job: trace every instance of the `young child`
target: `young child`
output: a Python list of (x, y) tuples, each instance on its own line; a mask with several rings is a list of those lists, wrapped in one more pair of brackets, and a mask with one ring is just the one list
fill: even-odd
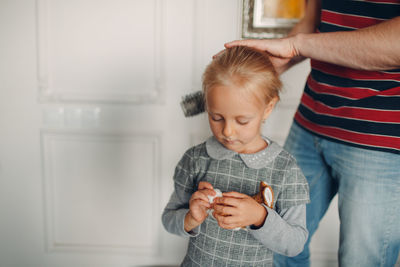
[[(174, 191), (162, 215), (162, 221), (167, 231), (182, 236), (190, 237), (187, 253), (181, 266), (272, 266), (273, 252), (290, 256), (294, 256), (301, 252), (307, 239), (305, 204), (309, 201), (308, 184), (293, 158), (276, 143), (260, 134), (262, 123), (267, 119), (279, 97), (281, 83), (267, 55), (247, 47), (233, 47), (222, 52), (208, 65), (203, 76), (203, 89), (210, 127), (213, 134), (207, 141), (186, 151), (176, 168), (174, 176)], [(273, 208), (260, 204), (251, 197), (258, 193), (261, 180), (265, 182), (273, 189)], [(215, 189), (220, 189), (223, 193), (223, 197), (217, 197), (210, 205), (209, 196), (216, 197)], [(212, 217), (208, 211), (213, 209)]]

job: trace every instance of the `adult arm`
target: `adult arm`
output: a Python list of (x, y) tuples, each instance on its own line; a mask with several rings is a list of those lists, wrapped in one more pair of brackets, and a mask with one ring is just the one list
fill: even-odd
[(321, 33), (319, 34), (299, 34), (288, 38), (292, 38), (294, 53), (301, 56), (356, 69), (371, 70), (382, 70), (395, 69), (400, 67), (400, 43), (399, 39), (400, 33), (400, 16), (372, 26), (353, 31)]
[[(300, 55), (295, 54), (291, 42), (292, 38), (286, 38), (282, 39), (256, 39), (238, 40), (230, 42), (224, 45), (228, 48), (234, 46), (247, 46), (268, 52), (270, 56), (271, 61), (278, 73), (282, 73), (289, 68), (305, 59), (305, 57)], [(295, 25), (289, 33), (287, 37), (293, 37), (299, 34), (314, 33), (320, 22), (321, 4), (321, 0), (308, 0), (307, 3), (304, 17)]]
[(400, 32), (400, 16), (372, 26), (352, 31), (346, 31), (323, 33), (312, 33), (312, 25), (317, 26), (317, 18), (319, 21), (318, 9), (320, 9), (320, 0), (310, 0), (308, 4), (307, 12), (305, 17), (293, 30), (287, 37), (279, 39), (249, 40), (243, 40), (235, 41), (225, 44), (226, 48), (237, 45), (243, 45), (252, 47), (263, 50), (276, 57), (287, 61), (287, 65), (274, 64), (280, 74), (300, 58), (309, 58), (356, 69), (369, 70), (382, 70), (395, 69), (400, 67), (400, 44), (399, 40)]

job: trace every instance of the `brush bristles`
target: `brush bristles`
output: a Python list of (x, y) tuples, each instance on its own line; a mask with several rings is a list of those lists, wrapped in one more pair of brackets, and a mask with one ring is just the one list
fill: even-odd
[(187, 117), (193, 116), (201, 113), (205, 111), (204, 95), (202, 91), (198, 91), (196, 92), (182, 97), (181, 106), (184, 113), (184, 116)]

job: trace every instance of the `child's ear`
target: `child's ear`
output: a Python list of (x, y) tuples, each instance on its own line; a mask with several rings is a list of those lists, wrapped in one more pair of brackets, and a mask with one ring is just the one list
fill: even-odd
[(275, 97), (268, 103), (266, 108), (265, 109), (264, 113), (263, 120), (266, 120), (272, 111), (278, 101), (278, 97), (277, 96)]

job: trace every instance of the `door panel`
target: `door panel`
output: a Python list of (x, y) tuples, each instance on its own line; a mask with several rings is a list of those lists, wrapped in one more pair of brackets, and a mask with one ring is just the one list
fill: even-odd
[[(201, 76), (205, 67), (226, 42), (240, 37), (241, 0), (154, 0), (150, 1), (130, 0), (2, 0), (0, 4), (0, 33), (3, 38), (0, 44), (0, 194), (0, 267), (48, 267), (178, 265), (186, 252), (187, 240), (167, 233), (161, 225), (161, 213), (173, 189), (172, 177), (176, 163), (189, 146), (200, 143), (211, 134), (205, 114), (189, 118), (184, 117), (179, 104), (182, 95), (201, 89)], [(281, 101), (262, 131), (283, 144), (309, 68), (306, 61), (282, 76), (285, 88)]]

